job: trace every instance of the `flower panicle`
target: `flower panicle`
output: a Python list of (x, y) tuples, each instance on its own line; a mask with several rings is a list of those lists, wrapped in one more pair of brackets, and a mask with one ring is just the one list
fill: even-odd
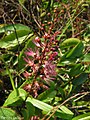
[[(38, 37), (36, 37), (33, 41), (33, 42), (36, 46), (37, 47), (33, 50), (32, 48), (28, 48), (26, 52), (25, 51), (25, 55), (26, 57), (24, 59), (26, 62), (27, 63), (26, 66), (30, 66), (31, 70), (30, 74), (29, 72), (25, 72), (24, 75), (26, 78), (31, 76), (33, 73), (36, 77), (37, 76), (44, 80), (49, 80), (51, 79), (52, 81), (57, 74), (56, 70), (56, 66), (54, 62), (57, 56), (58, 56), (58, 52), (56, 50), (55, 46), (57, 46), (57, 40), (55, 40), (56, 34), (59, 34), (57, 33), (53, 34), (55, 35), (50, 35), (47, 33), (45, 33), (44, 37), (43, 35), (44, 41), (43, 41)], [(55, 41), (52, 41), (53, 40)]]

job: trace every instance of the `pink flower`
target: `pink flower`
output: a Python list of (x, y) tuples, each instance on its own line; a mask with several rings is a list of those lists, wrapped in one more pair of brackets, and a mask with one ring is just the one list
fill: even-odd
[(29, 60), (31, 59), (26, 56), (27, 57), (23, 59), (28, 63), (26, 66), (33, 66), (34, 65), (34, 61), (33, 60)]
[(34, 44), (38, 47), (42, 46), (40, 44), (41, 42), (39, 37), (36, 37), (33, 41)]
[(34, 52), (33, 51), (31, 48), (26, 49), (29, 50), (24, 53), (28, 56), (32, 56), (33, 57), (37, 54)]
[[(28, 63), (29, 66), (34, 66), (34, 60), (39, 60), (40, 58), (38, 48), (34, 53), (33, 50), (30, 48), (27, 49), (29, 50), (25, 52), (26, 58), (23, 59)], [(30, 56), (34, 58), (32, 60), (30, 57)]]
[(51, 77), (51, 79), (57, 75), (56, 70), (56, 65), (55, 65), (50, 61), (45, 61), (44, 70), (45, 77), (50, 79)]
[(24, 77), (28, 78), (29, 77), (33, 74), (31, 73), (30, 73), (26, 71), (25, 72), (24, 74), (23, 72)]
[(31, 91), (31, 84), (27, 84), (22, 88), (25, 90), (29, 92)]
[[(37, 47), (36, 47), (33, 52), (32, 48), (27, 49), (26, 53), (25, 51), (26, 58), (23, 59), (27, 62), (27, 65), (25, 66), (30, 66), (31, 72), (33, 76), (34, 74), (36, 79), (36, 77), (40, 77), (43, 80), (54, 80), (55, 76), (57, 75), (56, 70), (56, 65), (52, 63), (57, 59), (55, 59), (58, 54), (59, 53), (55, 51), (55, 49), (54, 45), (50, 40), (49, 42), (51, 36), (48, 34), (46, 32), (44, 38), (49, 40), (47, 41), (48, 40), (42, 41), (41, 41), (39, 37), (36, 37), (33, 42), (34, 42)], [(28, 77), (29, 75), (28, 71), (24, 76)], [(56, 36), (53, 36), (54, 40), (56, 39), (54, 37)]]
[(43, 37), (43, 38), (48, 39), (50, 38), (50, 35), (47, 33), (45, 33)]

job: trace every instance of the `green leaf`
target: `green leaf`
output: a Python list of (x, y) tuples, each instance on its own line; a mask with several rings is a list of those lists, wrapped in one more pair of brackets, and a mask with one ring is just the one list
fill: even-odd
[(67, 3), (69, 1), (67, 0), (62, 0), (63, 3)]
[(71, 115), (73, 115), (73, 111), (72, 113), (67, 107), (63, 106), (61, 106), (60, 109), (65, 113)]
[(29, 102), (33, 104), (33, 106), (34, 106), (46, 112), (49, 112), (53, 107), (39, 100), (29, 97), (28, 97), (26, 101), (27, 102)]
[(72, 81), (73, 85), (77, 85), (76, 86), (83, 84), (87, 79), (88, 77), (88, 74), (87, 73), (83, 73), (81, 74)]
[(84, 59), (81, 61), (84, 62), (90, 63), (90, 53), (86, 53), (88, 54), (84, 55)]
[(73, 62), (77, 60), (76, 59), (81, 57), (83, 54), (83, 52), (84, 46), (82, 42), (79, 42), (78, 44), (71, 49), (69, 49), (69, 50), (64, 52), (64, 54), (61, 58), (60, 62), (67, 61), (72, 61), (73, 59)]
[[(63, 119), (68, 119), (68, 120), (71, 120), (72, 117), (73, 117), (74, 113), (72, 112), (69, 109), (64, 106), (61, 106), (59, 107), (61, 110), (57, 110), (57, 112), (55, 113), (55, 116), (56, 116)], [(54, 111), (54, 109), (53, 110)], [(62, 110), (62, 111), (61, 111)]]
[(69, 73), (70, 77), (71, 75), (72, 77), (82, 73), (83, 71), (83, 69), (82, 64), (77, 64), (75, 65), (71, 68), (71, 69)]
[(25, 0), (17, 0), (20, 2), (18, 3), (24, 4)]
[(90, 112), (83, 114), (73, 118), (72, 120), (90, 120)]
[(5, 102), (3, 106), (18, 106), (22, 104), (22, 103), (26, 98), (27, 94), (25, 90), (18, 88), (20, 89), (13, 90), (8, 97)]
[(2, 27), (0, 27), (0, 33), (9, 32), (7, 31), (11, 32), (9, 31), (14, 32), (16, 31), (14, 30), (18, 31), (16, 30), (20, 31), (18, 30), (24, 30), (31, 31), (29, 27), (21, 24), (13, 24), (9, 25), (5, 25)]
[(76, 45), (81, 41), (79, 39), (75, 38), (70, 38), (68, 39), (67, 39), (61, 43), (60, 47), (62, 48), (66, 48), (71, 47)]
[(23, 109), (21, 112), (24, 118), (24, 120), (29, 120), (30, 118), (30, 117), (35, 115), (35, 108), (30, 102), (26, 102), (26, 109)]
[(82, 42), (79, 42), (74, 48), (70, 50), (71, 51), (67, 54), (66, 58), (70, 58), (68, 59), (80, 57), (82, 54), (82, 53), (84, 46)]
[(13, 112), (13, 110), (9, 108), (5, 108), (1, 107), (0, 110), (0, 120), (12, 120), (10, 119), (15, 120), (20, 120), (20, 118), (15, 112), (14, 110)]
[(26, 106), (28, 114), (28, 119), (35, 114), (35, 108), (30, 102), (26, 102)]
[(24, 117), (24, 120), (29, 120), (28, 117), (28, 113), (27, 109), (23, 109), (21, 112), (23, 117)]
[(42, 17), (46, 16), (46, 11), (44, 12), (42, 12), (40, 16), (42, 19)]
[[(29, 97), (27, 99), (26, 102), (29, 102), (33, 104), (33, 106), (35, 106), (36, 108), (38, 108), (43, 111), (44, 114), (46, 114), (52, 111), (53, 113), (54, 109), (53, 109), (53, 106), (50, 105), (36, 99)], [(68, 108), (65, 107), (65, 106), (62, 106), (60, 107), (61, 110), (58, 110), (56, 111), (55, 116), (58, 116), (59, 118), (65, 118), (65, 119), (69, 119), (72, 118), (73, 114)], [(62, 110), (62, 111), (61, 111)]]
[[(15, 33), (11, 33), (11, 34), (5, 37), (0, 40), (0, 48), (5, 48), (10, 49), (8, 48), (15, 47), (17, 45), (23, 43), (21, 42), (25, 42), (23, 41), (28, 37), (29, 37), (28, 33), (29, 35), (29, 31), (25, 30), (20, 30), (18, 31), (17, 32), (17, 38)], [(18, 41), (17, 39), (18, 36)]]
[(62, 98), (66, 99), (65, 98), (65, 92), (63, 88), (59, 87), (58, 88), (58, 93), (61, 94)]
[(55, 90), (49, 89), (51, 90), (47, 90), (39, 95), (38, 98), (40, 100), (44, 102), (49, 102), (53, 100), (56, 95), (57, 92)]

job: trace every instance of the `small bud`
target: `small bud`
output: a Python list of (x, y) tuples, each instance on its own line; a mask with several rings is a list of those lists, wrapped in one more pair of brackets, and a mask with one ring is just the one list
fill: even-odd
[(50, 41), (54, 41), (54, 37), (52, 37), (51, 36)]
[(47, 48), (44, 50), (47, 52), (49, 52), (49, 49)]
[(49, 16), (52, 14), (50, 13), (46, 14)]
[(57, 22), (57, 19), (55, 17), (54, 22)]
[(40, 38), (38, 37), (36, 37), (35, 40), (36, 42), (40, 42)]
[(45, 33), (44, 37), (45, 39), (49, 39), (50, 37), (51, 36), (47, 33)]
[(44, 25), (46, 24), (42, 24), (42, 27), (46, 26)]
[(57, 12), (57, 8), (55, 8), (54, 11), (55, 14)]
[(50, 23), (52, 22), (48, 22), (48, 25), (52, 24)]
[(56, 48), (51, 48), (51, 51), (54, 51), (55, 49)]
[(52, 30), (52, 27), (50, 27), (49, 30)]
[(61, 10), (61, 13), (64, 13), (64, 10)]
[(43, 32), (44, 28), (43, 27), (40, 28)]
[(54, 8), (54, 13), (56, 13), (56, 10)]

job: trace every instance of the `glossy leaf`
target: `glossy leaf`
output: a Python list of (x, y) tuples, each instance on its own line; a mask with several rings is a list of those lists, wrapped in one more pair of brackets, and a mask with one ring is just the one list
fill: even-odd
[(16, 113), (16, 112), (9, 108), (5, 108), (1, 107), (0, 110), (0, 120), (12, 120), (10, 119), (15, 120), (13, 119), (17, 120), (20, 120), (20, 118)]
[[(51, 112), (51, 111), (53, 112), (54, 111), (53, 106), (50, 105), (36, 99), (28, 97), (27, 99), (26, 102), (29, 102), (32, 103), (34, 107), (35, 106), (37, 108), (41, 109), (43, 111), (44, 114), (50, 113), (49, 112)], [(58, 116), (59, 118), (65, 118), (65, 119), (69, 119), (72, 118), (73, 114), (68, 108), (65, 107), (65, 106), (62, 106), (60, 107), (61, 110), (58, 110), (56, 111), (55, 116)], [(53, 111), (52, 110), (53, 110)], [(61, 111), (62, 110), (62, 111)]]
[[(28, 33), (29, 35), (29, 31), (23, 30), (19, 30), (21, 31), (17, 31), (17, 36), (16, 38), (16, 34), (15, 33), (11, 33), (11, 34), (5, 37), (0, 40), (0, 48), (4, 48), (9, 49), (7, 48), (15, 47), (17, 45), (23, 43), (21, 42), (25, 42), (24, 41), (28, 36), (29, 38)], [(18, 40), (17, 38), (18, 37)]]
[(61, 58), (60, 62), (67, 61), (68, 62), (69, 61), (73, 61), (74, 62), (78, 59), (76, 58), (80, 58), (83, 54), (84, 46), (82, 42), (79, 42), (78, 44), (71, 49), (70, 49), (64, 53), (62, 57)]
[(66, 48), (71, 47), (76, 45), (81, 41), (79, 39), (75, 38), (71, 38), (67, 39), (61, 43), (60, 47), (63, 49), (64, 48)]
[(70, 58), (68, 59), (80, 57), (82, 54), (83, 49), (84, 47), (82, 42), (80, 42), (71, 50), (70, 51), (67, 55), (66, 58)]
[(4, 25), (1, 27), (0, 28), (0, 33), (9, 32), (7, 31), (11, 32), (9, 31), (14, 32), (15, 32), (16, 29), (16, 31), (23, 30), (31, 31), (29, 27), (21, 24), (11, 24), (9, 25)]
[(7, 99), (6, 100), (3, 106), (18, 106), (22, 104), (22, 103), (26, 98), (27, 94), (25, 90), (18, 88), (20, 89), (17, 89), (11, 92)]
[(67, 108), (65, 106), (61, 106), (60, 109), (65, 113), (73, 115), (73, 112), (72, 112)]
[(33, 98), (28, 97), (26, 101), (27, 102), (29, 102), (33, 104), (33, 106), (34, 106), (46, 112), (49, 112), (53, 107), (39, 100), (37, 100)]
[[(73, 116), (74, 115), (73, 112), (72, 112), (67, 108), (64, 106), (60, 106), (60, 108), (59, 106), (60, 110), (57, 110), (55, 114), (55, 116), (57, 116), (59, 118), (70, 120), (71, 120), (71, 119)], [(53, 110), (54, 110), (54, 109), (53, 108)]]

